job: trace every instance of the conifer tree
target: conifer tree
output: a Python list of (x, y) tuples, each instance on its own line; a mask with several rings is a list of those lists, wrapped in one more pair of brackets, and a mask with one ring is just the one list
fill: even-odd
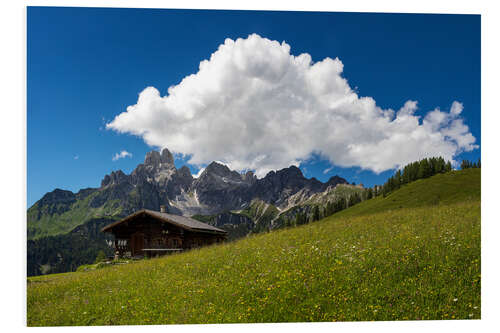
[(445, 172), (445, 161), (443, 157), (439, 157), (436, 162), (435, 174), (441, 173)]
[(467, 160), (462, 160), (461, 164), (461, 168), (462, 170), (470, 168), (471, 166), (470, 162)]
[(316, 221), (320, 220), (320, 212), (319, 207), (317, 204), (315, 207), (314, 205), (313, 212), (312, 221)]
[(399, 168), (394, 178), (394, 187), (397, 189), (399, 189), (401, 185), (402, 181), (402, 176), (401, 171)]
[(446, 166), (445, 171), (448, 172), (452, 171), (452, 166), (450, 161), (449, 160), (446, 164)]
[(417, 174), (418, 179), (421, 179), (429, 177), (431, 174), (431, 169), (428, 161), (425, 157), (425, 159), (422, 159), (419, 164), (418, 175)]

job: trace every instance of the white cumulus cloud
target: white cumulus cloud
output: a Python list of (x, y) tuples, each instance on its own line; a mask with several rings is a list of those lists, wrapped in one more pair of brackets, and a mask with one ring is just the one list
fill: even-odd
[(136, 104), (130, 106), (106, 125), (107, 129), (139, 136), (149, 145), (162, 148), (168, 147), (172, 152), (189, 155), (189, 164), (202, 165), (219, 159), (235, 170), (253, 169), (260, 178), (271, 170), (297, 165), (316, 154), (341, 167), (361, 167), (378, 173), (421, 158), (440, 155), (451, 160), (459, 153), (477, 148), (474, 138), (460, 116), (464, 105), (454, 101), (449, 111), (432, 110), (422, 119), (416, 115), (417, 101), (408, 101), (396, 111), (378, 107), (373, 97), (360, 97), (342, 75), (343, 63), (337, 58), (329, 58), (313, 63), (309, 54), (305, 53), (295, 56), (290, 53), (290, 44), (270, 40), (253, 34), (244, 39), (226, 39), (208, 59), (200, 62), (198, 73), (187, 76), (178, 84), (169, 88), (163, 97), (155, 87), (148, 87), (140, 93)]
[(132, 157), (132, 154), (129, 152), (125, 150), (120, 151), (122, 152), (116, 153), (114, 154), (112, 158), (113, 161), (117, 161), (119, 159), (127, 157)]

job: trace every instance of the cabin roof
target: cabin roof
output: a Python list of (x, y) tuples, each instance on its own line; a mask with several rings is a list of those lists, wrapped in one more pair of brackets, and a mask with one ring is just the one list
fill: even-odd
[(161, 222), (175, 225), (185, 230), (200, 232), (205, 232), (221, 234), (227, 234), (226, 231), (188, 217), (154, 211), (152, 210), (144, 209), (130, 215), (119, 221), (110, 224), (102, 228), (101, 231), (106, 232), (110, 232), (115, 227), (119, 225), (128, 221), (131, 221), (144, 215), (147, 215)]

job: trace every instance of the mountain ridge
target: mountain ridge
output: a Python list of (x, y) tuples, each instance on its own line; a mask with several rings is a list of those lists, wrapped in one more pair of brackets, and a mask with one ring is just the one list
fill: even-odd
[[(137, 210), (145, 208), (159, 211), (160, 205), (165, 205), (170, 213), (187, 216), (220, 214), (228, 211), (245, 209), (250, 206), (253, 200), (257, 199), (281, 209), (289, 205), (288, 199), (299, 192), (305, 198), (324, 191), (339, 184), (349, 184), (343, 177), (333, 176), (325, 184), (314, 178), (307, 179), (296, 165), (270, 172), (262, 178), (257, 178), (252, 171), (240, 173), (219, 162), (213, 162), (208, 165), (198, 178), (193, 177), (188, 167), (175, 168), (173, 154), (165, 147), (161, 152), (154, 150), (147, 153), (143, 163), (139, 164), (129, 175), (120, 170), (115, 170), (103, 177), (100, 187), (80, 189), (77, 193), (59, 188), (47, 193), (28, 209), (28, 238), (33, 238), (66, 232), (89, 219), (105, 216), (125, 216)], [(72, 211), (80, 211), (74, 218), (83, 220), (70, 222)]]

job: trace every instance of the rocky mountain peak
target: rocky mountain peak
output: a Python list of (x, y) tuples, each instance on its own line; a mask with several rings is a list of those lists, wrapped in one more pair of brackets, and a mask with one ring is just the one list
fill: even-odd
[(343, 179), (345, 178), (339, 177), (338, 175), (334, 175), (336, 176), (333, 176), (325, 183), (326, 187), (330, 186), (334, 187), (338, 184), (348, 184), (347, 180)]
[(128, 178), (129, 177), (120, 170), (116, 170), (118, 171), (112, 171), (111, 174), (105, 176), (103, 180), (101, 182), (101, 187), (104, 187), (108, 185), (121, 183), (127, 180)]
[(257, 179), (253, 171), (247, 171), (243, 176), (243, 180), (247, 182), (252, 183), (256, 181)]
[(180, 176), (185, 177), (192, 178), (192, 176), (190, 170), (187, 166), (183, 165), (179, 170), (178, 168), (177, 172)]
[(50, 216), (54, 214), (61, 214), (70, 209), (71, 205), (77, 200), (76, 195), (71, 191), (64, 190), (60, 189), (55, 189), (53, 192), (46, 193), (35, 205), (39, 207), (35, 208), (36, 212), (33, 216), (35, 220), (39, 220), (44, 214), (48, 214)]
[(226, 165), (213, 161), (215, 162), (212, 162), (207, 166), (202, 174), (212, 174), (217, 175), (223, 177), (227, 177), (232, 175), (236, 171), (231, 171)]
[(71, 191), (64, 190), (57, 188), (53, 191), (45, 194), (39, 201), (40, 205), (44, 205), (51, 204), (66, 202), (72, 202), (76, 200), (75, 198), (75, 194)]
[(161, 153), (155, 150), (153, 150), (147, 153), (144, 161), (144, 165), (150, 169), (155, 169), (159, 168), (166, 169), (164, 168), (171, 169), (175, 168), (174, 162), (174, 158), (171, 152), (166, 148), (164, 148)]
[(304, 177), (301, 170), (297, 167), (293, 165), (291, 167), (285, 168), (281, 170), (277, 171), (277, 174), (286, 175), (290, 177), (299, 178), (304, 178)]
[(144, 165), (147, 166), (159, 166), (159, 165), (161, 162), (161, 156), (159, 152), (155, 150), (153, 150), (147, 153), (144, 161)]
[(305, 177), (303, 175), (301, 170), (297, 167), (292, 165), (293, 166), (276, 171), (271, 171), (263, 178), (268, 180), (286, 182), (289, 180), (305, 180)]
[(171, 152), (166, 148), (164, 148), (161, 153), (161, 162), (166, 164), (173, 165), (174, 165), (174, 158)]

